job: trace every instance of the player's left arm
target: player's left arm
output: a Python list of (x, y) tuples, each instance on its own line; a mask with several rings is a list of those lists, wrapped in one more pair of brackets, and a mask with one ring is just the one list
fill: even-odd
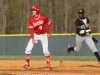
[(52, 31), (52, 24), (50, 20), (50, 24), (48, 24), (49, 29), (48, 36), (49, 37), (51, 37)]
[(48, 35), (47, 35), (49, 39), (51, 37), (52, 31), (52, 24), (50, 20), (46, 17), (46, 22), (48, 26)]
[(86, 32), (92, 33), (91, 32), (91, 30), (89, 26), (89, 18), (87, 17), (86, 16), (87, 22), (86, 26), (85, 24), (86, 28)]
[(98, 42), (98, 40), (94, 37), (93, 37), (91, 33), (92, 29), (93, 28), (89, 28), (89, 18), (87, 17), (86, 16), (87, 20), (87, 25), (86, 26), (87, 30), (89, 30), (91, 36), (94, 43), (97, 44)]

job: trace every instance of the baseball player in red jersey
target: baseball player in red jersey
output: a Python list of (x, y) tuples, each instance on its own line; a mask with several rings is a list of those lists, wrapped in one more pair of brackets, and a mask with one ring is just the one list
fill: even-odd
[[(36, 5), (34, 5), (31, 9), (33, 15), (32, 16), (31, 18), (30, 16), (29, 23), (29, 29), (31, 37), (31, 39), (29, 41), (25, 51), (26, 57), (26, 62), (23, 68), (23, 70), (25, 70), (29, 68), (30, 67), (30, 63), (28, 62), (30, 62), (30, 58), (32, 49), (36, 44), (38, 41), (39, 40), (40, 40), (43, 48), (43, 52), (45, 56), (46, 60), (46, 70), (50, 70), (50, 53), (48, 49), (48, 38), (51, 37), (52, 29), (52, 24), (50, 20), (45, 16), (40, 14), (40, 7)], [(46, 25), (48, 25), (48, 34), (46, 30), (46, 29)]]

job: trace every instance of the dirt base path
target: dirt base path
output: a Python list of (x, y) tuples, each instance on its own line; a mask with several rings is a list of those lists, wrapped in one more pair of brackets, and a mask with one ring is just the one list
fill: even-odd
[(5, 73), (17, 75), (100, 75), (100, 65), (99, 63), (95, 61), (96, 62), (90, 61), (51, 61), (51, 70), (49, 71), (45, 71), (46, 62), (44, 61), (33, 61), (33, 59), (30, 63), (31, 66), (30, 69), (24, 70), (25, 71), (21, 70), (24, 64), (25, 64), (25, 60), (0, 60), (0, 74), (3, 73)]

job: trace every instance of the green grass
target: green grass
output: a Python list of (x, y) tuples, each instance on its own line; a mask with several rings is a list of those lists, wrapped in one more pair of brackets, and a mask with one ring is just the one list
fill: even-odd
[[(51, 56), (50, 60), (51, 59), (53, 61), (57, 61), (61, 60), (66, 61), (97, 61), (96, 57), (94, 56)], [(0, 60), (25, 60), (25, 56), (21, 56), (17, 55), (19, 56), (16, 55), (12, 56), (8, 55), (9, 56), (0, 56)], [(43, 56), (31, 56), (31, 60), (42, 60), (40, 61), (45, 60), (45, 57)]]
[(1, 74), (0, 75), (13, 75), (11, 74), (3, 73)]

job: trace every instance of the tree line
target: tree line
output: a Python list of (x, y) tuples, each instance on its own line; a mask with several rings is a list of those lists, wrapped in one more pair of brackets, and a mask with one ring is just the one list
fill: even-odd
[(95, 31), (92, 32), (100, 32), (100, 0), (0, 0), (0, 10), (1, 8), (0, 17), (0, 34), (25, 34), (29, 33), (28, 26), (28, 20), (29, 18), (32, 14), (30, 10), (33, 5), (39, 5), (41, 8), (41, 14), (43, 14), (47, 16), (52, 21), (53, 25), (53, 33), (74, 33), (75, 31), (75, 21), (78, 16), (77, 13), (78, 9), (82, 8), (85, 9), (86, 13), (85, 13), (90, 19), (90, 27), (95, 27)]

